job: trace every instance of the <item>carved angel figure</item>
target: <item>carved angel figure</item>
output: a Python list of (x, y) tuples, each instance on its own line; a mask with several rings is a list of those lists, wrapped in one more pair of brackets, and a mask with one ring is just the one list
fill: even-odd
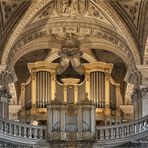
[(63, 0), (63, 7), (62, 12), (65, 13), (69, 13), (70, 12), (70, 8), (71, 2), (70, 0)]
[(80, 13), (80, 0), (72, 0), (71, 7), (72, 5), (72, 11), (76, 13)]
[(62, 48), (60, 52), (58, 53), (60, 57), (60, 66), (58, 70), (58, 74), (61, 74), (63, 72), (71, 65), (78, 73), (83, 74), (83, 72), (82, 67), (80, 59), (82, 55), (81, 51), (80, 50), (79, 44), (80, 44), (78, 40), (76, 38), (74, 34), (70, 34), (69, 33), (65, 34), (65, 39), (62, 43)]

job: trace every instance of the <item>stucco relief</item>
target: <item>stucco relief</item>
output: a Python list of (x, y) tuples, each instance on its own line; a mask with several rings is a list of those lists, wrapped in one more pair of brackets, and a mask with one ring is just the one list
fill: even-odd
[(9, 57), (9, 59), (8, 61), (10, 66), (15, 56), (23, 46), (33, 41), (34, 40), (44, 37), (47, 37), (48, 35), (49, 41), (55, 39), (58, 41), (61, 41), (66, 33), (72, 33), (76, 34), (77, 37), (78, 35), (78, 40), (83, 41), (85, 41), (85, 39), (91, 42), (93, 37), (93, 42), (95, 42), (95, 39), (104, 39), (112, 43), (116, 46), (120, 48), (124, 55), (125, 54), (129, 59), (129, 60), (133, 66), (134, 60), (133, 56), (129, 48), (120, 37), (120, 36), (107, 32), (104, 30), (95, 29), (89, 26), (83, 27), (79, 27), (78, 24), (70, 25), (72, 24), (70, 24), (65, 27), (64, 23), (61, 23), (57, 24), (51, 23), (50, 28), (43, 29), (39, 29), (39, 30), (31, 34), (25, 35), (27, 36), (22, 36), (22, 40), (20, 39), (19, 41), (14, 47)]
[[(6, 48), (4, 49), (6, 49), (3, 55), (2, 59), (2, 63), (5, 63), (7, 60), (7, 58), (11, 49), (12, 49), (12, 46), (14, 46), (14, 41), (16, 41), (16, 40), (19, 35), (19, 32), (20, 34), (22, 28), (28, 23), (30, 22), (28, 21), (32, 21), (33, 17), (35, 16), (36, 12), (42, 9), (48, 2), (46, 0), (38, 2), (38, 5), (37, 5), (31, 8), (34, 8), (34, 12), (33, 10), (28, 11), (30, 12), (29, 16), (27, 16), (27, 18), (22, 21), (21, 22), (18, 26), (17, 28), (12, 35), (10, 41), (9, 39), (9, 44), (7, 44)], [(133, 63), (134, 59), (130, 51), (130, 49), (128, 52), (122, 43), (118, 43), (118, 44), (120, 47), (121, 48), (125, 51), (126, 51), (126, 53), (129, 57), (131, 54), (132, 58), (130, 56), (129, 58), (130, 60), (133, 59), (132, 61)], [(80, 5), (80, 7), (85, 7), (85, 8), (81, 10), (81, 11), (83, 10), (85, 12), (86, 5), (86, 1), (79, 0), (79, 4), (77, 0), (76, 3)], [(99, 1), (97, 4), (98, 7), (100, 7), (100, 11), (106, 11), (106, 9), (107, 7), (102, 5)], [(69, 11), (67, 10), (62, 10), (64, 9), (63, 7), (60, 11), (59, 8), (56, 9), (58, 10), (60, 14), (61, 14), (65, 13), (62, 11)], [(96, 12), (94, 13), (93, 14), (93, 15), (98, 16), (100, 15), (101, 19), (103, 17), (100, 14), (100, 12)], [(57, 22), (59, 23), (54, 23), (54, 20), (52, 26), (56, 24), (57, 25), (61, 26), (61, 23)], [(92, 28), (93, 26), (92, 24), (89, 24), (85, 22), (87, 26), (87, 27), (91, 27), (89, 26), (91, 25)], [(106, 35), (103, 36), (108, 39), (110, 41), (113, 39), (106, 37)], [(63, 26), (64, 25), (68, 25), (66, 21), (65, 24), (63, 22)], [(126, 32), (123, 28), (123, 33), (127, 34), (126, 33)], [(73, 6), (72, 2), (70, 6), (70, 7), (74, 7)], [(96, 4), (94, 2), (90, 1), (92, 4)], [(71, 23), (72, 25), (76, 25), (77, 24)], [(78, 12), (78, 9), (75, 11)], [(113, 21), (116, 21), (114, 18)], [(120, 25), (117, 27), (120, 27), (121, 23)], [(21, 48), (21, 44), (22, 44), (21, 42), (20, 46)], [(136, 63), (137, 61), (135, 57)], [(79, 14), (74, 15), (76, 16)], [(74, 4), (75, 1), (73, 1)], [(50, 0), (50, 2), (49, 5), (51, 2)], [(56, 2), (58, 1), (53, 1)], [(112, 17), (111, 20), (112, 22)], [(136, 58), (135, 54), (134, 55)], [(71, 8), (73, 9), (75, 8)], [(57, 5), (58, 7), (58, 4)], [(78, 8), (78, 5), (77, 6)], [(25, 16), (26, 18), (26, 15)]]

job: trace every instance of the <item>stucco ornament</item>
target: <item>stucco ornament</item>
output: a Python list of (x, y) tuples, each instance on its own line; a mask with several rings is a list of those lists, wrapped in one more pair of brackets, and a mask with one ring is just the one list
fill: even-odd
[(82, 57), (82, 52), (80, 50), (80, 44), (79, 40), (78, 40), (76, 35), (71, 33), (66, 33), (65, 35), (65, 39), (61, 42), (62, 46), (61, 47), (61, 51), (58, 53), (60, 57), (60, 66), (58, 70), (58, 74), (60, 74), (66, 70), (70, 65), (80, 74), (83, 74), (82, 66), (80, 61), (81, 55)]

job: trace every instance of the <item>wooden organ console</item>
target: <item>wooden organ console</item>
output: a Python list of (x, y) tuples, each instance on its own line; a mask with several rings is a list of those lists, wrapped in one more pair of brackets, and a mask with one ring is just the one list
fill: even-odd
[[(19, 117), (20, 121), (27, 122), (31, 122), (31, 120), (37, 120), (41, 124), (47, 122), (47, 116), (53, 116), (49, 122), (53, 121), (53, 125), (48, 130), (52, 130), (54, 124), (54, 130), (69, 130), (68, 124), (69, 120), (74, 124), (70, 125), (72, 130), (82, 129), (83, 128), (75, 125), (82, 120), (81, 125), (86, 125), (91, 123), (91, 110), (94, 106), (95, 103), (95, 117), (93, 117), (96, 121), (96, 125), (112, 124), (121, 123), (122, 117), (119, 107), (123, 104), (122, 97), (120, 91), (120, 84), (116, 83), (111, 76), (113, 65), (111, 64), (100, 62), (82, 64), (84, 71), (84, 80), (80, 83), (80, 79), (72, 77), (63, 78), (60, 83), (57, 79), (57, 69), (60, 64), (54, 63), (50, 63), (43, 61), (33, 63), (29, 63), (28, 67), (30, 71), (30, 76), (26, 82), (21, 84), (21, 91), (20, 100), (22, 107), (19, 113)], [(58, 120), (64, 117), (62, 121), (65, 123), (65, 127), (59, 123), (64, 124)], [(87, 107), (87, 104), (91, 104), (88, 108), (83, 106), (85, 104)], [(69, 115), (71, 115), (75, 118), (71, 119)], [(62, 114), (59, 112), (65, 112)], [(47, 113), (49, 110), (50, 114)], [(54, 104), (54, 107), (51, 105)]]

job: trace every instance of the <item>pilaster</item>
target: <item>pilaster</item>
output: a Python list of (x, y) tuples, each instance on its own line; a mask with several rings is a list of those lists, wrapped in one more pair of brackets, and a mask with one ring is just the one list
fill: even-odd
[(148, 106), (147, 108), (148, 104), (148, 65), (137, 65), (137, 67), (141, 74), (141, 84), (140, 89), (141, 95), (141, 99), (140, 103), (141, 103), (142, 116), (144, 116), (148, 115)]
[(110, 85), (110, 80), (109, 82), (110, 74), (109, 73), (105, 73), (105, 107), (106, 109), (110, 109), (110, 97), (109, 99), (110, 95), (110, 89), (109, 91)]
[(56, 92), (56, 74), (55, 73), (51, 73), (51, 100), (53, 100)]
[(36, 72), (33, 72), (31, 76), (32, 78), (32, 109), (35, 108), (36, 108)]
[[(88, 94), (88, 98), (90, 98), (90, 73), (88, 71), (85, 75), (86, 80), (85, 87), (85, 92)], [(92, 99), (92, 101), (93, 101), (93, 100)]]

